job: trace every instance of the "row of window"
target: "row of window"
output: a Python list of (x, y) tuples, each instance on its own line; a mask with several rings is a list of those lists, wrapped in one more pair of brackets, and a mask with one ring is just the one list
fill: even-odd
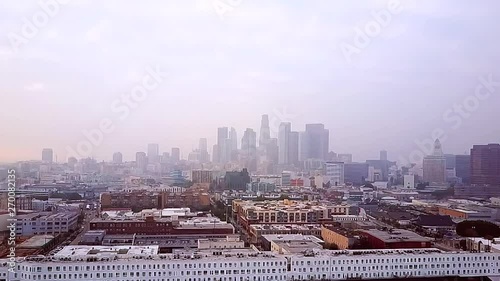
[[(354, 278), (361, 278), (404, 277), (404, 278), (416, 276), (442, 276), (465, 275), (480, 275), (493, 273), (493, 271), (488, 269), (469, 269), (465, 270), (453, 270), (441, 271), (437, 270), (431, 271), (407, 272), (382, 272), (344, 273), (332, 274), (330, 277), (326, 274), (291, 275), (291, 280), (305, 280), (320, 279), (335, 278), (339, 279)], [(22, 280), (58, 280), (90, 278), (99, 279), (110, 280), (110, 278), (159, 277), (166, 277), (166, 271), (162, 274), (155, 272), (150, 272), (147, 276), (144, 272), (141, 274), (132, 272), (128, 273), (103, 273), (89, 274), (85, 273), (81, 274), (53, 274), (35, 275), (21, 274)], [(193, 275), (197, 277), (185, 277), (175, 279), (178, 281), (184, 280), (189, 281), (219, 281), (223, 280), (230, 281), (256, 280), (254, 281), (275, 280), (287, 280), (285, 275), (271, 276), (253, 276), (250, 280), (248, 276), (238, 276), (240, 277), (231, 276), (227, 277), (219, 276), (224, 273), (212, 272), (216, 274), (216, 278), (208, 277), (200, 277), (207, 274), (193, 272), (192, 274), (186, 274), (186, 276)], [(142, 279), (152, 281), (165, 281), (165, 279)], [(241, 274), (250, 274), (243, 269)], [(168, 276), (172, 276), (176, 275), (169, 272)], [(167, 280), (176, 280), (169, 277)], [(14, 277), (17, 278), (17, 273)], [(128, 281), (130, 280), (121, 280)]]
[[(95, 266), (49, 266), (45, 269), (49, 272), (56, 271), (54, 272), (77, 271), (88, 271), (133, 270), (143, 270), (174, 269), (178, 269), (185, 268), (183, 269), (210, 268), (241, 268), (245, 266), (248, 267), (252, 266), (255, 267), (270, 267), (285, 266), (285, 261), (271, 261), (269, 262), (258, 262), (222, 263), (199, 263), (201, 264), (193, 263), (186, 263), (181, 266), (181, 264), (150, 264), (136, 265), (132, 264), (122, 265), (111, 265), (103, 266), (99, 265)], [(39, 266), (35, 268), (30, 266), (18, 265), (18, 270), (21, 270), (31, 272), (42, 272), (43, 268)]]
[[(477, 269), (473, 270), (463, 270), (441, 271), (433, 270), (435, 271), (413, 272), (370, 272), (362, 273), (332, 274), (330, 278), (332, 279), (337, 278), (337, 279), (360, 278), (380, 278), (389, 277), (391, 278), (402, 277), (406, 278), (414, 276), (442, 276), (465, 275), (486, 274), (493, 273), (493, 270), (485, 269)], [(311, 280), (316, 279), (321, 280), (328, 279), (327, 274), (309, 274), (305, 275), (297, 275), (299, 276), (292, 275), (290, 280)]]
[[(373, 259), (351, 259), (332, 260), (331, 263), (332, 265), (339, 264), (374, 264), (397, 263), (405, 263), (428, 262), (444, 262), (467, 261), (491, 261), (496, 258), (493, 256), (466, 256), (464, 257), (443, 257), (421, 258), (411, 258)], [(292, 261), (292, 265), (305, 265), (303, 264), (312, 265), (310, 264), (319, 265), (328, 265), (330, 260), (315, 261)], [(500, 256), (498, 256), (496, 260), (500, 260)]]
[[(403, 265), (367, 266), (352, 266), (343, 267), (345, 266), (336, 267), (332, 267), (331, 270), (335, 272), (347, 270), (357, 272), (355, 271), (388, 270), (426, 269), (431, 269), (438, 268), (436, 269), (445, 268), (453, 268), (460, 267), (458, 268), (468, 267), (472, 268), (482, 266), (480, 267), (485, 267), (490, 266), (486, 263), (474, 263), (458, 264), (452, 263), (454, 264), (424, 264), (416, 265), (412, 264), (408, 265)], [(307, 267), (303, 268), (299, 267), (299, 268), (294, 267), (292, 271), (296, 272), (298, 268), (298, 273), (299, 272), (306, 272), (309, 268), (309, 272), (313, 272), (328, 271), (329, 268), (321, 267), (322, 268)], [(498, 266), (498, 263), (495, 265)]]

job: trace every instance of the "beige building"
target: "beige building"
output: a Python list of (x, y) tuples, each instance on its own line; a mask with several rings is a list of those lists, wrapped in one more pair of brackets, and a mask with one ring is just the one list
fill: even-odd
[(327, 246), (335, 245), (342, 250), (346, 249), (350, 249), (354, 243), (355, 243), (356, 239), (351, 231), (344, 229), (331, 226), (327, 226), (323, 225), (321, 229), (321, 236), (323, 240)]
[(244, 248), (244, 241), (241, 241), (238, 235), (233, 235), (235, 236), (228, 236), (225, 238), (218, 238), (202, 239), (198, 239), (198, 249), (239, 249)]
[(330, 205), (329, 202), (317, 201), (294, 201), (286, 200), (262, 201), (253, 201), (233, 200), (233, 216), (243, 226), (247, 227), (251, 224), (283, 223), (294, 224), (301, 224), (327, 222), (331, 221), (333, 215), (349, 215), (350, 205)]

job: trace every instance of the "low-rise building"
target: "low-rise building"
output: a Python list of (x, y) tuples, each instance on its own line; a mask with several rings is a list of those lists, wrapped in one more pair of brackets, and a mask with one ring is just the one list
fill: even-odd
[(16, 227), (16, 234), (19, 236), (46, 235), (47, 234), (56, 235), (69, 232), (71, 230), (76, 230), (79, 214), (75, 212), (54, 213), (50, 212), (43, 212), (41, 213), (35, 213), (17, 216)]
[(453, 230), (455, 227), (455, 223), (454, 223), (449, 215), (444, 216), (440, 215), (419, 215), (417, 219), (413, 221), (413, 224), (419, 226), (428, 231), (436, 232), (437, 231), (446, 231)]
[(339, 250), (347, 249), (351, 249), (357, 239), (354, 234), (354, 232), (347, 229), (331, 225), (323, 225), (321, 229), (321, 236), (324, 241), (326, 246), (329, 247), (335, 245)]
[(287, 234), (285, 235), (266, 235), (262, 236), (262, 241), (261, 245), (263, 249), (267, 251), (271, 251), (282, 254), (287, 254), (300, 253), (306, 250), (319, 249), (323, 249), (324, 241), (315, 236), (296, 234)]
[(191, 234), (234, 234), (234, 227), (229, 223), (220, 221), (218, 218), (211, 217), (207, 218), (198, 218), (181, 221), (170, 219), (168, 219), (148, 217), (144, 219), (140, 218), (132, 219), (95, 219), (90, 222), (90, 230), (105, 230), (107, 234), (131, 234), (154, 235), (164, 235), (168, 234), (172, 235)]
[(241, 249), (245, 247), (244, 242), (239, 239), (239, 237), (233, 237), (229, 236), (225, 238), (198, 239), (198, 249)]
[(367, 239), (368, 243), (372, 248), (377, 249), (393, 249), (416, 248), (431, 248), (431, 240), (428, 238), (419, 235), (411, 231), (400, 229), (391, 229), (387, 231), (384, 231), (376, 229), (369, 230), (360, 230), (359, 235)]
[(291, 234), (312, 235), (317, 237), (321, 237), (321, 224), (254, 224), (250, 225), (248, 233), (251, 243), (259, 243), (263, 235), (284, 235)]
[(350, 205), (335, 205), (328, 202), (318, 201), (294, 201), (286, 200), (264, 201), (253, 201), (233, 200), (232, 204), (233, 218), (241, 225), (247, 229), (252, 224), (280, 223), (287, 224), (306, 224), (328, 222), (332, 221), (331, 215), (350, 215)]
[(453, 220), (459, 221), (464, 220), (490, 220), (492, 219), (492, 215), (491, 210), (471, 210), (459, 208), (447, 207), (439, 207), (439, 215), (446, 215), (450, 216)]

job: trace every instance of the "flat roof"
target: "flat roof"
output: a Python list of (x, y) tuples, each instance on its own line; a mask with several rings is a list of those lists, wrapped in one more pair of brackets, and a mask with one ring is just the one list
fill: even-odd
[(353, 238), (355, 235), (355, 231), (341, 227), (339, 227), (331, 225), (325, 225), (324, 227), (329, 230), (348, 238)]
[(80, 245), (76, 246), (67, 246), (53, 256), (58, 258), (73, 257), (113, 257), (119, 255), (128, 256), (139, 255), (156, 255), (160, 252), (158, 246), (83, 246)]
[(54, 238), (54, 236), (50, 235), (35, 235), (22, 243), (17, 247), (22, 248), (40, 248), (52, 241)]
[(323, 243), (324, 241), (312, 235), (292, 234), (280, 234), (274, 235), (263, 235), (262, 237), (268, 241), (312, 241), (316, 243)]
[(383, 231), (376, 229), (372, 229), (370, 230), (360, 230), (361, 233), (366, 233), (379, 239), (387, 243), (404, 241), (407, 242), (427, 242), (431, 241), (430, 239), (419, 235), (411, 231), (400, 229), (393, 229), (392, 232), (388, 231)]
[(322, 249), (322, 246), (315, 242), (306, 240), (294, 241), (277, 241), (273, 240), (273, 243), (277, 244), (278, 246), (284, 250), (289, 253), (301, 253), (307, 250), (316, 249)]
[(281, 230), (285, 231), (290, 230), (320, 230), (322, 225), (318, 224), (267, 224), (253, 224), (249, 227), (251, 227), (257, 230)]

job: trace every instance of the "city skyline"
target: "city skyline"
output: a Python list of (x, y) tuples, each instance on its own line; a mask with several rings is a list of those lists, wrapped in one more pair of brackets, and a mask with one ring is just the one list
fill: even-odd
[[(210, 161), (213, 161), (213, 151), (207, 148), (217, 145), (217, 137), (209, 138), (200, 136), (190, 150), (183, 150), (180, 145), (169, 147), (160, 143), (148, 142), (143, 144), (143, 148), (135, 151), (129, 151), (126, 153), (117, 150), (113, 151), (109, 155), (97, 156), (93, 155), (89, 157), (100, 161), (113, 162), (115, 153), (120, 153), (124, 161), (136, 161), (136, 153), (143, 152), (148, 156), (149, 152), (154, 151), (157, 158), (162, 154), (171, 154), (171, 149), (180, 149), (180, 160), (188, 160), (188, 155), (192, 152), (200, 151), (201, 146), (206, 147), (209, 154)], [(347, 163), (352, 162), (363, 162), (370, 159), (379, 159), (383, 155), (393, 161), (397, 161), (396, 157), (390, 150), (382, 149), (375, 151), (369, 153), (374, 157), (364, 158), (360, 157), (356, 152), (336, 150), (329, 145), (328, 152), (337, 152), (339, 159), (349, 155), (349, 161), (343, 160)], [(247, 129), (251, 129), (255, 131), (258, 141), (256, 142), (257, 148), (262, 144), (260, 139), (262, 127), (255, 128), (246, 128), (240, 131), (233, 127), (218, 127), (217, 130), (225, 128), (227, 131), (227, 140), (233, 143), (237, 142), (239, 150), (241, 147), (241, 141), (237, 137), (239, 135), (243, 135)], [(305, 134), (307, 129), (307, 125), (324, 125), (320, 123), (304, 124), (304, 129), (294, 127), (293, 122), (282, 122), (291, 126), (290, 131), (286, 134), (298, 134), (295, 138), (299, 138), (299, 134)], [(53, 155), (54, 162), (57, 158), (58, 163), (65, 163), (70, 157), (61, 159), (53, 148), (40, 148), (42, 152), (50, 150)], [(20, 161), (32, 161), (43, 160), (39, 151), (39, 155), (29, 159), (0, 160), (0, 163), (10, 163)], [(462, 152), (455, 153), (447, 150), (447, 154), (454, 155), (470, 155), (471, 147), (478, 144), (471, 144), (469, 148)], [(279, 128), (282, 124), (280, 123), (274, 134), (271, 129), (270, 137), (278, 140), (279, 147)], [(231, 132), (236, 133), (235, 139), (231, 141)], [(208, 142), (209, 139), (216, 139), (213, 143)], [(329, 132), (328, 128), (325, 128), (327, 135)], [(425, 155), (426, 156), (432, 155), (432, 152)], [(432, 140), (433, 146), (436, 139)], [(300, 155), (301, 147), (298, 147)], [(157, 159), (152, 162), (160, 162)], [(264, 114), (261, 116), (268, 116), (268, 114)], [(328, 139), (331, 140), (331, 133)], [(299, 146), (303, 142), (299, 141)], [(298, 155), (299, 160), (302, 156)], [(87, 157), (82, 157), (82, 159)]]
[[(411, 159), (423, 142), (434, 141), (436, 133), (450, 153), (461, 154), (477, 143), (497, 143), (500, 138), (499, 130), (484, 130), (477, 124), (485, 124), (497, 116), (499, 74), (496, 67), (500, 62), (498, 39), (485, 31), (497, 26), (493, 11), (500, 3), (493, 1), (474, 3), (450, 1), (405, 1), (401, 7), (369, 42), (346, 59), (345, 46), (356, 45), (357, 32), (388, 11), (388, 1), (367, 1), (362, 4), (326, 2), (310, 3), (306, 6), (282, 1), (262, 4), (246, 1), (221, 19), (216, 12), (198, 8), (196, 1), (169, 2), (151, 1), (149, 5), (136, 6), (129, 1), (121, 1), (119, 11), (111, 4), (98, 3), (103, 11), (94, 15), (94, 1), (69, 2), (30, 40), (15, 52), (7, 38), (0, 45), (0, 73), (4, 78), (2, 96), (8, 105), (1, 113), (0, 162), (38, 159), (40, 148), (51, 147), (60, 162), (68, 157), (67, 147), (75, 148), (86, 137), (82, 132), (97, 129), (103, 117), (112, 119), (114, 128), (93, 150), (92, 155), (98, 159), (109, 159), (114, 151), (121, 151), (125, 159), (130, 159), (148, 143), (158, 143), (162, 147), (179, 147), (185, 157), (195, 148), (200, 137), (207, 137), (210, 151), (217, 138), (213, 132), (220, 126), (234, 127), (240, 137), (247, 127), (259, 132), (261, 114), (269, 114), (270, 132), (275, 136), (280, 122), (291, 122), (294, 128), (301, 128), (307, 123), (322, 122), (330, 131), (330, 151), (352, 153), (355, 161), (378, 158), (379, 149), (389, 149), (393, 159)], [(0, 10), (0, 34), (18, 33), (23, 26), (21, 19), (41, 10), (36, 1), (7, 1)], [(130, 92), (144, 76), (156, 74), (161, 81), (148, 98), (131, 107), (123, 107), (121, 96)], [(129, 20), (138, 16), (149, 21), (130, 24)], [(130, 38), (139, 38), (130, 45)]]

